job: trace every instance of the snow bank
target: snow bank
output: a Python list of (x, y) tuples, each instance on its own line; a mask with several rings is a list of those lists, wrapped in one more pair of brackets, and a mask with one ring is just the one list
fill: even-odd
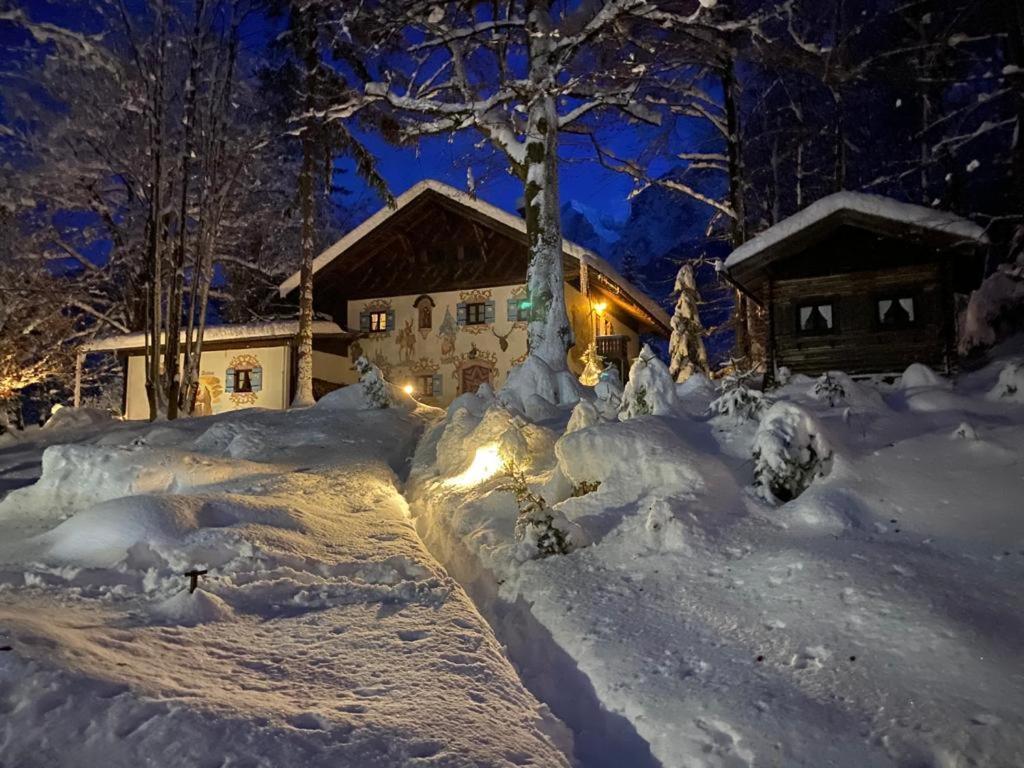
[(989, 400), (1011, 402), (1024, 404), (1024, 362), (1008, 362), (1000, 371), (996, 385), (990, 391), (987, 396)]
[(529, 355), (524, 362), (516, 366), (510, 371), (505, 384), (498, 393), (499, 400), (508, 407), (518, 411), (534, 421), (540, 421), (551, 417), (552, 412), (551, 406), (575, 404), (580, 398), (580, 388), (576, 379), (568, 370), (554, 371), (541, 359), (534, 355)]
[(64, 517), (79, 509), (123, 496), (184, 491), (221, 484), (241, 478), (260, 476), (268, 471), (262, 465), (237, 461), (226, 461), (182, 451), (158, 449), (144, 446), (103, 446), (83, 444), (69, 444), (46, 447), (42, 457), (42, 475), (36, 484), (10, 492), (0, 503), (0, 519), (27, 514), (42, 517)]
[(44, 429), (52, 430), (61, 429), (76, 429), (101, 425), (118, 419), (109, 411), (103, 409), (86, 407), (62, 407), (54, 406), (53, 413), (43, 426)]
[(337, 389), (325, 395), (316, 403), (317, 408), (339, 410), (368, 410), (392, 407), (398, 407), (413, 411), (418, 404), (414, 397), (396, 385), (386, 381), (379, 367), (361, 356), (355, 364), (361, 378), (358, 383)]
[(234, 616), (234, 612), (226, 602), (215, 594), (206, 591), (199, 587), (193, 594), (185, 588), (171, 597), (152, 606), (150, 613), (158, 622), (186, 626), (194, 626), (208, 623), (230, 621)]
[(672, 421), (651, 417), (631, 419), (620, 423), (606, 423), (567, 433), (558, 440), (554, 447), (560, 472), (574, 484), (601, 482), (599, 493), (603, 503), (610, 506), (628, 503), (648, 494), (656, 492), (664, 496), (691, 495), (704, 488), (704, 479), (699, 468), (704, 464), (698, 453), (679, 432), (678, 425)]

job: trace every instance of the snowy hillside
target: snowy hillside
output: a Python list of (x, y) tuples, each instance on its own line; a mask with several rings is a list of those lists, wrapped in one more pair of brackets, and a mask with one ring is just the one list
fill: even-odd
[[(434, 426), (419, 446), (407, 495), (420, 533), (453, 575), (463, 582), (508, 647), (525, 681), (574, 730), (585, 765), (740, 766), (1015, 766), (1024, 764), (1024, 676), (1019, 658), (1024, 600), (1018, 587), (1024, 574), (1024, 407), (1018, 388), (1024, 365), (1003, 362), (951, 384), (916, 366), (896, 385), (856, 383), (839, 374), (819, 382), (800, 376), (762, 399), (731, 396), (715, 416), (708, 416), (716, 390), (700, 377), (654, 397), (655, 414), (618, 421), (600, 417), (601, 400), (532, 425), (489, 398), (466, 396), (452, 405), (447, 422)], [(550, 509), (550, 519), (576, 547), (572, 554), (536, 559), (536, 548), (514, 536), (517, 503), (498, 458), (512, 462)], [(816, 450), (799, 459), (810, 487), (784, 505), (755, 485), (755, 447), (759, 473), (782, 465), (803, 439)], [(613, 714), (596, 720), (594, 701)]]
[[(396, 485), (419, 433), (438, 412), (406, 405), (385, 410), (352, 410), (351, 387), (306, 411), (281, 414), (255, 411), (163, 424), (89, 424), (90, 419), (65, 418), (64, 426), (36, 432), (33, 441), (3, 445), (0, 460), (14, 490), (0, 504), (0, 765), (22, 768), (158, 765), (286, 766), (563, 766), (572, 738), (522, 686), (494, 636), (462, 591), (427, 553), (407, 519), (407, 507)], [(191, 595), (183, 572), (209, 570)], [(46, 445), (38, 484), (26, 485), (25, 473), (39, 472), (39, 452)]]

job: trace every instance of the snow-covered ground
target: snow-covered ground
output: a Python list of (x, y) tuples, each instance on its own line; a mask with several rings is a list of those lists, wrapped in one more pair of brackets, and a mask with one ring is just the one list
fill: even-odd
[[(1024, 765), (1024, 394), (1024, 366), (1012, 368), (1015, 357), (960, 378), (954, 385), (915, 365), (895, 384), (838, 381), (845, 393), (815, 391), (814, 380), (800, 376), (768, 395), (775, 419), (756, 441), (769, 445), (771, 432), (812, 438), (822, 464), (806, 492), (786, 504), (765, 501), (767, 491), (755, 487), (753, 452), (759, 420), (707, 414), (716, 390), (698, 377), (656, 398), (655, 414), (620, 421), (598, 417), (607, 404), (549, 413), (537, 424), (509, 412), (490, 396), (462, 396), (420, 442), (406, 494), (418, 529), (432, 551), (467, 588), (508, 648), (525, 682), (576, 732), (577, 754), (590, 766), (882, 766), (952, 768)], [(513, 537), (517, 506), (502, 465), (510, 459), (551, 507), (552, 518), (578, 545), (573, 553), (532, 560), (533, 550)]]
[[(159, 425), (103, 423), (92, 414), (68, 412), (58, 425), (0, 444), (0, 481), (7, 496), (0, 504), (0, 767), (46, 766), (564, 766), (572, 747), (570, 734), (523, 686), (490, 629), (462, 591), (427, 552), (413, 529), (399, 485), (417, 438), (439, 412), (406, 404), (384, 410), (353, 409), (352, 387), (303, 412), (283, 413), (253, 411)], [(195, 594), (188, 594), (186, 570), (209, 569)]]

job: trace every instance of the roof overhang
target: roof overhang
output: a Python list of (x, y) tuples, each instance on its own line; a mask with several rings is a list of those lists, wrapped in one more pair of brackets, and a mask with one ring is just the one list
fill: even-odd
[[(250, 347), (263, 345), (274, 346), (289, 342), (297, 337), (298, 331), (298, 320), (288, 320), (263, 323), (212, 326), (205, 329), (203, 337), (203, 347), (208, 350), (238, 347)], [(109, 352), (128, 354), (144, 351), (147, 345), (147, 334), (140, 332), (96, 339), (79, 347), (80, 353)], [(334, 322), (317, 320), (313, 324), (314, 338), (324, 339), (347, 340), (357, 338), (359, 334), (344, 330)], [(181, 344), (185, 343), (188, 333), (183, 331), (180, 336)], [(166, 342), (166, 334), (161, 335), (161, 350)]]
[(824, 238), (841, 226), (849, 226), (895, 238), (913, 239), (939, 249), (963, 249), (971, 251), (990, 242), (983, 228), (969, 220), (951, 213), (869, 194), (845, 191), (827, 196), (766, 230), (735, 249), (725, 261), (723, 270), (727, 279), (743, 292), (754, 293), (763, 281), (766, 269), (772, 264), (794, 255)]
[[(366, 220), (320, 254), (313, 262), (314, 277), (341, 257), (363, 239), (369, 236), (406, 208), (425, 195), (436, 195), (478, 221), (482, 221), (526, 244), (526, 223), (524, 219), (436, 180), (423, 180), (396, 198), (394, 207), (385, 207)], [(670, 331), (669, 317), (657, 302), (626, 280), (605, 260), (593, 252), (568, 240), (563, 240), (563, 253), (588, 269), (588, 278), (605, 288), (617, 305), (638, 321), (644, 328), (667, 335)], [(279, 293), (283, 298), (299, 287), (300, 273), (296, 272), (279, 285)]]

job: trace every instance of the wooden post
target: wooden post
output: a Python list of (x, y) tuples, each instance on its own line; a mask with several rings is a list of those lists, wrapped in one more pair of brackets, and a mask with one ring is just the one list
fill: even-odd
[(85, 353), (79, 350), (76, 354), (74, 387), (73, 404), (76, 408), (80, 406), (81, 400), (81, 388), (82, 370), (84, 361)]
[(767, 389), (776, 382), (776, 360), (774, 314), (773, 282), (770, 275), (767, 282), (767, 314), (766, 363), (762, 389)]

